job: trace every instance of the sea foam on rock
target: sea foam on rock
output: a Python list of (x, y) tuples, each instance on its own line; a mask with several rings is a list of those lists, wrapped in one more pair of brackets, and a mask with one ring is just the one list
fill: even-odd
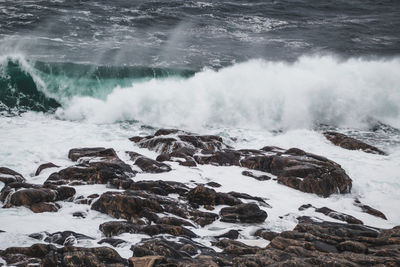
[(130, 138), (130, 140), (136, 143), (143, 148), (147, 148), (162, 153), (162, 160), (173, 160), (176, 158), (181, 158), (186, 161), (193, 161), (198, 164), (210, 164), (220, 166), (237, 166), (272, 174), (277, 176), (278, 182), (285, 185), (304, 192), (313, 193), (325, 197), (327, 197), (334, 193), (348, 193), (351, 191), (352, 181), (340, 165), (324, 157), (306, 152), (297, 148), (293, 148), (286, 150), (275, 147), (264, 147), (258, 150), (234, 150), (223, 142), (222, 138), (218, 136), (207, 135), (203, 136), (177, 130), (162, 129), (156, 132), (153, 136), (137, 137)]

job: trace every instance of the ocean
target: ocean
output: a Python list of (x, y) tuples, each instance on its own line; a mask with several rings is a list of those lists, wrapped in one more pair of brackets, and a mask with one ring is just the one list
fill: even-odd
[[(218, 167), (207, 165), (191, 168), (172, 163), (173, 171), (159, 174), (138, 173), (133, 180), (156, 180), (177, 181), (192, 185), (214, 181), (222, 185), (220, 192), (238, 191), (269, 199), (268, 218), (262, 227), (279, 232), (292, 229), (297, 224), (296, 215), (313, 215), (312, 211), (299, 212), (298, 207), (303, 204), (323, 205), (361, 219), (366, 225), (387, 229), (400, 224), (400, 3), (395, 0), (309, 1), (305, 0), (237, 1), (78, 1), (0, 0), (0, 167), (8, 167), (22, 174), (28, 183), (41, 184), (55, 171), (73, 165), (67, 156), (69, 149), (79, 147), (112, 147), (123, 161), (130, 162), (125, 151), (135, 151), (154, 159), (159, 154), (136, 146), (128, 138), (139, 135), (149, 135), (161, 128), (176, 128), (196, 133), (217, 135), (235, 149), (259, 149), (264, 146), (294, 147), (326, 157), (340, 164), (353, 181), (352, 193), (344, 195), (335, 194), (325, 198), (291, 189), (272, 180), (264, 183), (241, 176), (241, 168), (236, 166)], [(37, 232), (75, 231), (95, 238), (80, 245), (90, 247), (96, 246), (101, 237), (98, 225), (112, 218), (75, 202), (63, 202), (58, 213), (35, 213), (24, 207), (0, 208), (0, 249), (12, 246), (26, 246), (39, 242), (27, 235)], [(389, 155), (378, 155), (344, 149), (331, 144), (321, 133), (328, 130), (343, 133), (377, 147)], [(224, 232), (229, 226), (218, 222), (209, 226), (192, 230), (201, 237), (195, 240), (210, 246), (210, 236)], [(241, 240), (247, 244), (263, 246), (269, 242), (252, 237), (256, 227), (241, 225)], [(381, 211), (388, 217), (384, 220), (368, 215), (352, 204), (355, 198)], [(103, 185), (74, 186), (78, 195), (86, 196), (111, 190)], [(140, 241), (143, 235), (122, 234), (129, 244), (115, 248), (124, 257), (131, 256), (130, 246)], [(54, 162), (60, 169), (48, 169), (35, 177), (36, 167), (45, 162)], [(74, 218), (71, 213), (84, 210), (89, 215), (85, 218)]]

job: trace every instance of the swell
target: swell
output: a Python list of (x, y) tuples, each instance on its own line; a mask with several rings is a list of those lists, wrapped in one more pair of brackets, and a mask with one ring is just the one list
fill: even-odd
[(212, 127), (244, 127), (269, 129), (312, 128), (319, 124), (339, 126), (364, 127), (366, 123), (376, 120), (400, 127), (400, 58), (367, 60), (359, 58), (343, 60), (330, 56), (303, 56), (293, 63), (254, 60), (218, 70), (207, 69), (197, 73), (193, 77), (181, 80), (171, 79), (159, 80), (155, 79), (125, 87), (115, 88), (104, 100), (90, 97), (75, 97), (66, 105), (59, 109), (56, 114), (60, 118), (72, 120), (84, 120), (103, 123), (110, 123), (118, 121), (137, 120), (147, 124), (195, 128)]
[(0, 111), (7, 111), (11, 113), (18, 113), (30, 110), (32, 111), (51, 112), (69, 102), (72, 97), (79, 96), (88, 96), (96, 98), (103, 99), (117, 87), (125, 87), (130, 86), (133, 82), (137, 83), (146, 81), (150, 79), (161, 79), (169, 77), (179, 77), (183, 78), (192, 76), (195, 71), (162, 68), (127, 66), (99, 66), (87, 64), (63, 63), (57, 62), (53, 63), (27, 60), (22, 55), (9, 55), (0, 57)]

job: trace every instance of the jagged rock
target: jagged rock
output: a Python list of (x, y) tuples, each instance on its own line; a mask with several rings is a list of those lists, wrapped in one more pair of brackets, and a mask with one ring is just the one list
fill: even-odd
[(187, 194), (187, 198), (190, 203), (192, 203), (200, 205), (237, 205), (242, 203), (239, 199), (229, 194), (225, 193), (221, 193), (217, 192), (213, 189), (202, 186), (198, 186), (193, 189)]
[(84, 248), (69, 246), (58, 248), (53, 245), (39, 244), (35, 244), (30, 247), (10, 247), (1, 252), (1, 257), (6, 261), (8, 265), (29, 266), (35, 265), (46, 266), (109, 266), (118, 267), (127, 266), (128, 264), (127, 260), (123, 259), (116, 251), (108, 247)]
[(132, 221), (134, 221), (141, 217), (145, 217), (151, 220), (153, 216), (152, 213), (162, 212), (163, 208), (157, 200), (149, 198), (144, 199), (136, 194), (136, 191), (126, 191), (122, 193), (120, 192), (107, 192), (103, 194), (93, 203), (91, 208), (100, 212), (108, 214), (116, 218), (120, 218)]
[(248, 171), (244, 171), (243, 170), (242, 175), (254, 178), (257, 180), (262, 181), (270, 180), (271, 178), (270, 176), (266, 175), (256, 175), (252, 172)]
[(360, 220), (350, 215), (335, 211), (331, 209), (326, 207), (322, 207), (315, 210), (315, 211), (323, 214), (332, 218), (339, 220), (344, 221), (351, 224), (362, 224), (364, 223)]
[(262, 229), (260, 229), (256, 231), (254, 235), (257, 236), (262, 237), (262, 238), (270, 241), (275, 238), (275, 237), (279, 235), (279, 233), (275, 232)]
[(130, 185), (130, 189), (135, 190), (143, 190), (154, 193), (159, 195), (163, 195), (165, 196), (169, 194), (178, 194), (182, 196), (186, 194), (189, 190), (189, 189), (185, 184), (177, 182), (157, 180), (158, 181), (140, 181), (134, 182)]
[(15, 206), (24, 206), (29, 208), (35, 212), (53, 212), (58, 210), (59, 206), (51, 202), (63, 200), (67, 200), (75, 195), (75, 189), (71, 187), (62, 186), (58, 187), (53, 185), (44, 186), (25, 183), (14, 182), (9, 184), (1, 190), (0, 198), (4, 203), (4, 208), (9, 208)]
[(44, 184), (73, 184), (77, 182), (80, 184), (108, 184), (115, 187), (129, 188), (132, 182), (131, 177), (135, 176), (135, 173), (130, 166), (120, 161), (98, 161), (96, 162), (87, 162), (66, 168), (50, 175)]
[(60, 166), (54, 164), (50, 162), (49, 163), (45, 163), (40, 165), (36, 171), (35, 174), (35, 176), (38, 176), (44, 169), (51, 168), (55, 168)]
[(168, 165), (152, 159), (146, 157), (138, 153), (134, 152), (127, 152), (131, 159), (134, 163), (136, 165), (144, 172), (155, 173), (159, 173), (171, 171), (171, 167)]
[(157, 221), (158, 224), (164, 224), (178, 226), (184, 225), (185, 226), (196, 227), (193, 224), (185, 220), (179, 218), (173, 217), (161, 217), (163, 218), (159, 218)]
[(229, 230), (229, 231), (225, 233), (218, 236), (215, 237), (217, 238), (221, 238), (236, 239), (239, 237), (239, 231), (237, 230)]
[(386, 153), (379, 149), (375, 147), (353, 138), (340, 133), (334, 132), (324, 132), (323, 135), (331, 142), (336, 145), (349, 150), (361, 150), (367, 153), (375, 154), (386, 155)]
[(355, 200), (354, 205), (355, 205), (361, 208), (363, 212), (367, 213), (374, 216), (379, 217), (385, 220), (387, 220), (386, 216), (380, 211), (371, 207), (367, 205), (362, 204), (359, 200)]
[(241, 204), (230, 207), (223, 208), (220, 212), (221, 217), (221, 221), (225, 222), (236, 223), (259, 223), (264, 222), (267, 217), (267, 213), (259, 208), (257, 204), (251, 203), (247, 203), (245, 204)]
[(98, 243), (98, 244), (102, 244), (106, 243), (114, 247), (118, 247), (119, 246), (128, 243), (124, 240), (115, 238), (103, 238), (105, 239), (101, 239)]
[(75, 148), (70, 150), (68, 154), (68, 159), (69, 157), (72, 161), (76, 161), (79, 159), (83, 157), (91, 157), (110, 158), (114, 158), (119, 159), (114, 149), (110, 148), (98, 147), (94, 147), (96, 148)]
[(110, 237), (124, 233), (137, 233), (146, 234), (152, 236), (162, 234), (169, 234), (175, 236), (186, 236), (192, 238), (197, 236), (191, 231), (184, 227), (180, 226), (175, 226), (164, 224), (144, 225), (140, 225), (127, 222), (119, 221), (112, 221), (104, 223), (99, 226), (100, 231), (102, 231), (105, 236)]
[(229, 254), (237, 256), (243, 255), (254, 254), (261, 250), (261, 249), (262, 248), (249, 246), (238, 241), (227, 239), (223, 239), (214, 244), (214, 245), (222, 249), (223, 249), (223, 253)]
[(349, 193), (351, 190), (352, 182), (340, 165), (326, 158), (306, 152), (296, 148), (285, 150), (275, 147), (265, 147), (259, 150), (233, 150), (228, 145), (224, 144), (222, 138), (215, 136), (202, 136), (179, 131), (161, 130), (158, 135), (142, 137), (135, 137), (130, 139), (139, 145), (139, 146), (162, 153), (163, 157), (157, 159), (161, 161), (175, 158), (182, 158), (188, 161), (194, 161), (198, 164), (210, 164), (220, 166), (231, 166), (233, 165), (276, 175), (278, 182), (285, 185), (304, 192), (313, 193), (326, 197), (334, 193)]
[(0, 167), (0, 182), (2, 182), (7, 185), (7, 184), (15, 182), (25, 182), (25, 181), (24, 177), (20, 174), (8, 168), (4, 167)]

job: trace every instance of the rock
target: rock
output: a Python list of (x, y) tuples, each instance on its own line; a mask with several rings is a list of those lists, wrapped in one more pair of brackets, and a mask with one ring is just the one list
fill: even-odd
[(171, 167), (168, 165), (152, 159), (146, 157), (138, 153), (134, 152), (127, 152), (134, 164), (138, 166), (143, 172), (156, 173), (168, 172), (171, 171)]
[(387, 220), (386, 216), (380, 211), (371, 207), (367, 205), (362, 204), (359, 200), (355, 200), (354, 205), (355, 205), (361, 208), (363, 212), (367, 213), (374, 216), (381, 218), (385, 220)]
[(362, 224), (364, 223), (360, 220), (350, 215), (338, 212), (326, 207), (321, 207), (323, 208), (316, 209), (315, 211), (323, 214), (332, 218), (339, 220), (344, 221), (351, 224)]
[(70, 199), (75, 195), (75, 189), (71, 187), (62, 186), (58, 187), (53, 185), (43, 186), (31, 184), (14, 182), (9, 184), (1, 190), (1, 199), (4, 203), (4, 208), (9, 208), (15, 206), (24, 206), (29, 208), (36, 213), (41, 212), (54, 212), (58, 210), (59, 206), (51, 202)]
[(72, 161), (76, 161), (79, 159), (83, 157), (90, 157), (111, 158), (115, 158), (119, 159), (114, 149), (110, 148), (98, 147), (94, 147), (96, 148), (75, 148), (70, 150), (68, 154), (68, 159), (69, 157)]
[(34, 213), (51, 212), (57, 212), (60, 207), (60, 206), (53, 203), (48, 203), (42, 202), (40, 203), (36, 203), (31, 205), (30, 208)]
[(218, 236), (215, 237), (217, 238), (221, 238), (236, 239), (239, 237), (239, 231), (237, 230), (229, 230), (229, 231), (225, 233)]
[(262, 229), (260, 229), (255, 232), (255, 236), (257, 236), (262, 237), (262, 238), (270, 241), (274, 239), (275, 237), (279, 235), (279, 233), (275, 232)]
[(146, 234), (152, 236), (162, 234), (169, 234), (175, 236), (186, 236), (192, 238), (197, 236), (191, 231), (184, 227), (180, 226), (175, 226), (164, 224), (140, 225), (127, 222), (119, 221), (113, 221), (104, 223), (99, 226), (100, 231), (102, 231), (105, 236), (110, 237), (124, 233), (137, 233)]
[(97, 243), (99, 244), (103, 244), (105, 243), (109, 244), (114, 247), (118, 247), (122, 245), (128, 243), (125, 240), (113, 238), (105, 238), (101, 240)]
[(249, 246), (238, 241), (236, 241), (228, 239), (223, 239), (219, 241), (214, 245), (222, 249), (224, 253), (233, 255), (238, 256), (243, 255), (254, 254), (261, 250), (261, 249), (262, 248)]
[(360, 242), (354, 241), (349, 241), (351, 240), (342, 242), (338, 245), (338, 249), (341, 251), (348, 251), (356, 253), (360, 253), (364, 254), (367, 253), (367, 246)]
[(52, 234), (48, 234), (46, 238), (44, 240), (45, 242), (52, 243), (65, 246), (69, 246), (77, 244), (79, 240), (83, 240), (87, 239), (94, 240), (94, 238), (78, 233), (72, 232), (74, 231), (64, 231), (62, 232), (56, 232)]
[(24, 177), (20, 174), (8, 168), (4, 167), (0, 167), (0, 182), (2, 182), (7, 185), (7, 184), (15, 182), (25, 182), (25, 181)]
[(202, 186), (198, 186), (187, 193), (187, 198), (190, 203), (201, 205), (230, 205), (230, 206), (239, 204), (243, 203), (240, 200), (233, 196), (229, 194), (225, 193), (218, 193), (213, 189)]
[(254, 178), (257, 180), (262, 181), (270, 180), (272, 178), (267, 175), (256, 175), (252, 172), (248, 171), (244, 171), (243, 170), (242, 175)]
[(118, 267), (127, 266), (128, 264), (127, 260), (123, 259), (115, 250), (107, 247), (84, 248), (69, 246), (58, 248), (53, 245), (35, 244), (30, 247), (11, 247), (6, 249), (1, 253), (2, 258), (6, 261), (8, 265), (29, 266), (35, 265), (46, 266), (109, 266)]
[(45, 169), (49, 168), (53, 168), (60, 167), (50, 162), (49, 163), (45, 163), (40, 165), (38, 168), (35, 173), (35, 176), (37, 176)]
[(152, 220), (152, 213), (162, 212), (163, 209), (159, 202), (155, 199), (148, 198), (144, 198), (137, 195), (137, 191), (126, 191), (122, 193), (118, 192), (107, 192), (103, 194), (93, 203), (91, 208), (100, 212), (107, 214), (116, 218), (127, 219), (125, 220), (134, 221), (138, 219), (138, 218), (145, 217)]
[(84, 212), (78, 211), (79, 212), (75, 212), (71, 215), (74, 217), (81, 218), (86, 218), (87, 214), (88, 213)]
[(316, 208), (310, 204), (304, 204), (297, 209), (300, 211), (301, 211), (305, 210), (309, 208)]
[(195, 227), (193, 224), (185, 220), (175, 217), (162, 217), (157, 220), (157, 224), (164, 224), (178, 226), (184, 225), (185, 226)]
[(186, 194), (189, 190), (189, 189), (185, 184), (177, 182), (169, 181), (161, 181), (163, 180), (152, 181), (146, 180), (148, 181), (140, 181), (134, 182), (130, 185), (130, 189), (135, 190), (142, 190), (146, 191), (160, 195), (177, 194), (181, 196), (186, 195)]
[(225, 222), (236, 223), (259, 223), (264, 222), (267, 217), (267, 213), (259, 208), (257, 204), (251, 203), (241, 204), (232, 207), (228, 207), (221, 209), (220, 213), (221, 217), (221, 221)]
[(361, 150), (367, 153), (383, 155), (386, 155), (386, 153), (379, 149), (375, 147), (358, 140), (340, 133), (334, 132), (324, 132), (323, 135), (331, 142), (336, 145), (349, 150)]
[[(309, 153), (296, 148), (285, 150), (275, 147), (265, 147), (259, 150), (252, 150), (246, 149), (238, 150), (234, 150), (223, 142), (222, 138), (215, 136), (204, 136), (178, 131), (161, 130), (159, 135), (131, 138), (131, 141), (135, 142), (141, 147), (156, 151), (163, 154), (157, 159), (161, 161), (176, 158), (182, 158), (187, 162), (193, 161), (198, 164), (210, 164), (220, 166), (237, 166), (272, 174), (277, 176), (277, 182), (304, 192), (313, 193), (325, 197), (335, 193), (347, 193), (351, 192), (352, 182), (340, 165), (324, 157)], [(256, 176), (256, 178), (263, 179), (267, 179), (268, 174), (261, 176)], [(247, 170), (244, 174), (255, 176)]]
[(217, 188), (221, 187), (221, 184), (214, 182), (210, 182), (206, 183), (206, 185), (212, 187)]
[(76, 183), (81, 184), (107, 184), (119, 188), (129, 188), (132, 182), (131, 177), (135, 176), (135, 173), (130, 166), (120, 161), (98, 161), (94, 162), (83, 163), (63, 169), (58, 172), (51, 174), (44, 184), (72, 184)]

